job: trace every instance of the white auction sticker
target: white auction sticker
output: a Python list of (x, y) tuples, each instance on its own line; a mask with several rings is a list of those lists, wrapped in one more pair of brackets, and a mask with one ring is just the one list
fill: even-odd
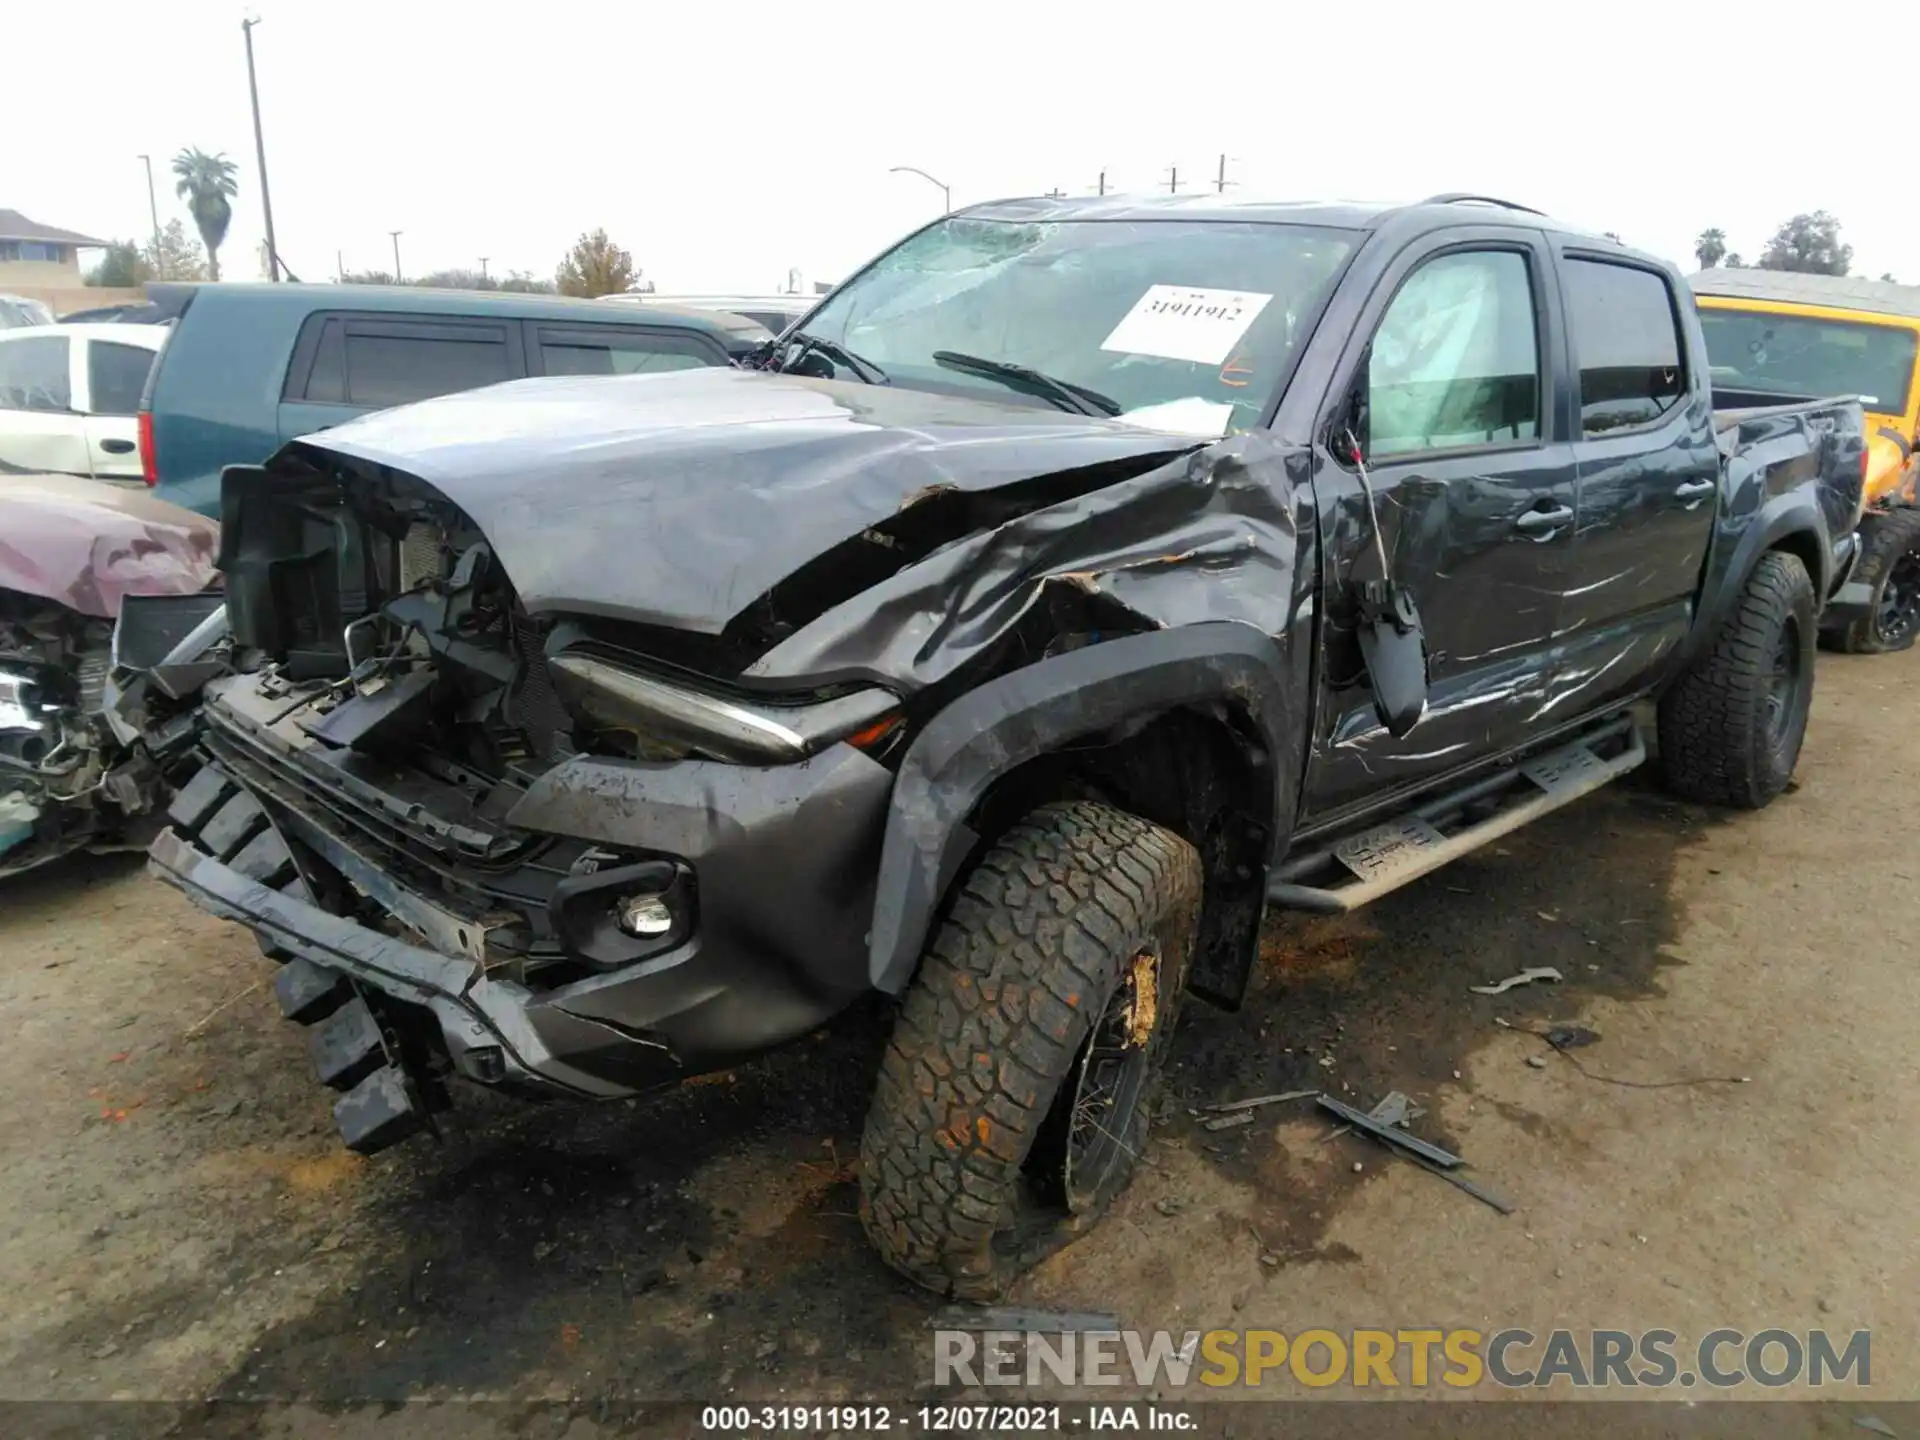
[(1269, 294), (1154, 284), (1145, 292), (1102, 344), (1102, 350), (1219, 365), (1225, 363), (1236, 344), (1273, 297)]

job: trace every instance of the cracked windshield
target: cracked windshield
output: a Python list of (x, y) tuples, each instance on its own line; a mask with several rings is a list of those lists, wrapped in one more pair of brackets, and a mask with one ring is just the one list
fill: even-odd
[[(918, 232), (844, 287), (803, 330), (883, 372), (891, 383), (1108, 414), (1153, 428), (1215, 437), (1252, 426), (1272, 398), (1353, 240), (1342, 232), (1314, 227), (1249, 223), (1115, 222), (1032, 223), (955, 218)], [(853, 365), (837, 363), (834, 373), (851, 378)]]

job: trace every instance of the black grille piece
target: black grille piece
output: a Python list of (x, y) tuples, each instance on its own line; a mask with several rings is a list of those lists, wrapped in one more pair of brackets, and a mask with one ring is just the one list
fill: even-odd
[(518, 662), (516, 678), (507, 698), (505, 713), (508, 723), (528, 737), (537, 755), (544, 759), (556, 758), (571, 735), (571, 720), (554, 687), (544, 655), (543, 636), (536, 623), (516, 608), (511, 617), (513, 644)]

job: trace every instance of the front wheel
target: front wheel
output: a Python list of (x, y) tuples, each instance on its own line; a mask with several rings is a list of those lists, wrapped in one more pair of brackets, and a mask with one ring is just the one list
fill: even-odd
[(1812, 698), (1817, 608), (1813, 587), (1801, 560), (1778, 550), (1762, 556), (1710, 650), (1661, 698), (1657, 726), (1661, 767), (1667, 788), (1686, 799), (1758, 809), (1776, 797), (1791, 779), (1804, 738)]
[(999, 839), (968, 876), (923, 958), (885, 1055), (862, 1140), (861, 1215), (870, 1238), (889, 1265), (925, 1288), (959, 1299), (994, 1299), (1016, 1275), (1096, 1222), (1129, 1179), (1146, 1139), (1148, 1093), (1176, 1019), (1202, 900), (1201, 865), (1194, 847), (1163, 828), (1105, 804), (1069, 802), (1040, 807)]

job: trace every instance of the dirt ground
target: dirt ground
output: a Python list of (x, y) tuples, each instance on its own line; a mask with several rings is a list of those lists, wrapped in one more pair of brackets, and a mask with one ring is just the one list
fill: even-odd
[[(1250, 1003), (1235, 1016), (1190, 1006), (1150, 1164), (1104, 1225), (1025, 1281), (1019, 1303), (1106, 1312), (1147, 1328), (1526, 1326), (1872, 1330), (1875, 1398), (1920, 1399), (1920, 1269), (1911, 1197), (1920, 1192), (1920, 1130), (1912, 1122), (1920, 983), (1909, 938), (1920, 929), (1920, 864), (1903, 824), (1920, 748), (1920, 656), (1822, 659), (1815, 712), (1795, 788), (1763, 814), (1723, 815), (1674, 803), (1636, 776), (1346, 921), (1272, 927)], [(128, 857), (87, 859), (0, 888), (0, 1399), (272, 1397), (327, 1403), (423, 1397), (818, 1400), (927, 1393), (931, 1302), (893, 1279), (863, 1245), (850, 1166), (885, 1017), (877, 1008), (747, 1070), (643, 1104), (458, 1111), (443, 1134), (364, 1161), (340, 1148), (297, 1029), (279, 1019), (251, 938), (197, 913)], [(1369, 1103), (1397, 1087), (1430, 1109), (1419, 1132), (1453, 1147), (1518, 1208), (1508, 1217), (1288, 1104), (1235, 1131), (1202, 1130), (1192, 1107), (1310, 1084)], [(1579, 1022), (1604, 1037), (1570, 1061), (1495, 1022)], [(1541, 963), (1567, 979), (1484, 998), (1466, 988)], [(1751, 1083), (1629, 1088), (1594, 1076), (1643, 1082), (1746, 1076)]]

